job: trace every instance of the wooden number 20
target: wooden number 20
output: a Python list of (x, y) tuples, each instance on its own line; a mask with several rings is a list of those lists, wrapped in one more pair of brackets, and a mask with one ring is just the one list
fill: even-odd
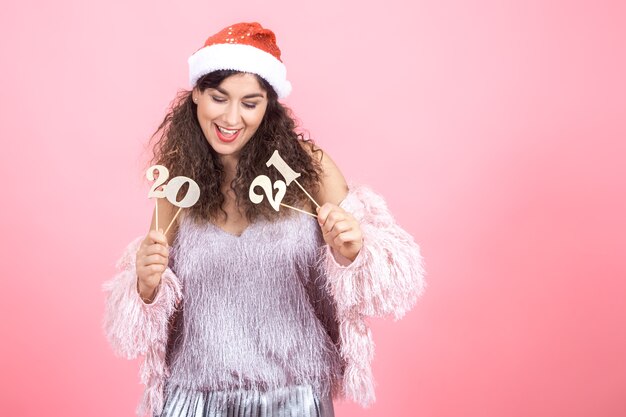
[[(148, 194), (148, 198), (161, 198), (165, 197), (172, 204), (180, 208), (187, 208), (192, 206), (199, 200), (200, 192), (199, 187), (195, 181), (185, 176), (178, 176), (173, 178), (166, 184), (166, 182), (169, 177), (169, 170), (165, 167), (161, 165), (155, 165), (148, 168), (146, 173), (147, 179), (155, 182)], [(180, 201), (176, 201), (178, 193), (185, 183), (190, 184), (185, 195)], [(159, 177), (155, 180), (154, 171), (156, 170)], [(163, 190), (158, 188), (165, 184)]]

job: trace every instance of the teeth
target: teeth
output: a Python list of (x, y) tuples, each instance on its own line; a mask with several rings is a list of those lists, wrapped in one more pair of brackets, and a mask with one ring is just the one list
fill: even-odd
[(223, 133), (229, 135), (231, 135), (237, 132), (239, 130), (228, 130), (223, 128), (219, 126), (218, 125), (218, 129)]

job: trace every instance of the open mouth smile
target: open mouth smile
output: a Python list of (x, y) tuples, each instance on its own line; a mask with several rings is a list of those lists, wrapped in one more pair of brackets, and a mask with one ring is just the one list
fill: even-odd
[(235, 140), (238, 136), (240, 132), (243, 129), (226, 129), (221, 127), (217, 125), (214, 126), (216, 126), (215, 130), (218, 137), (221, 141), (226, 142), (231, 142)]

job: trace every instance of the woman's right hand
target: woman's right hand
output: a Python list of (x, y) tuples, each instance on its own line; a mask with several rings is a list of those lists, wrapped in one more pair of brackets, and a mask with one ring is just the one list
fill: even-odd
[(169, 258), (169, 250), (166, 237), (161, 230), (150, 230), (148, 234), (141, 244), (136, 256), (136, 262), (137, 284), (139, 293), (142, 299), (147, 302), (151, 302), (155, 295), (156, 290), (160, 282), (162, 274), (168, 266)]

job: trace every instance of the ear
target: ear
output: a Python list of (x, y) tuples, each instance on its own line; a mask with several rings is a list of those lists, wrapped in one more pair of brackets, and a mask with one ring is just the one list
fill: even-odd
[(200, 93), (198, 89), (195, 86), (192, 91), (192, 99), (196, 104), (199, 99)]

